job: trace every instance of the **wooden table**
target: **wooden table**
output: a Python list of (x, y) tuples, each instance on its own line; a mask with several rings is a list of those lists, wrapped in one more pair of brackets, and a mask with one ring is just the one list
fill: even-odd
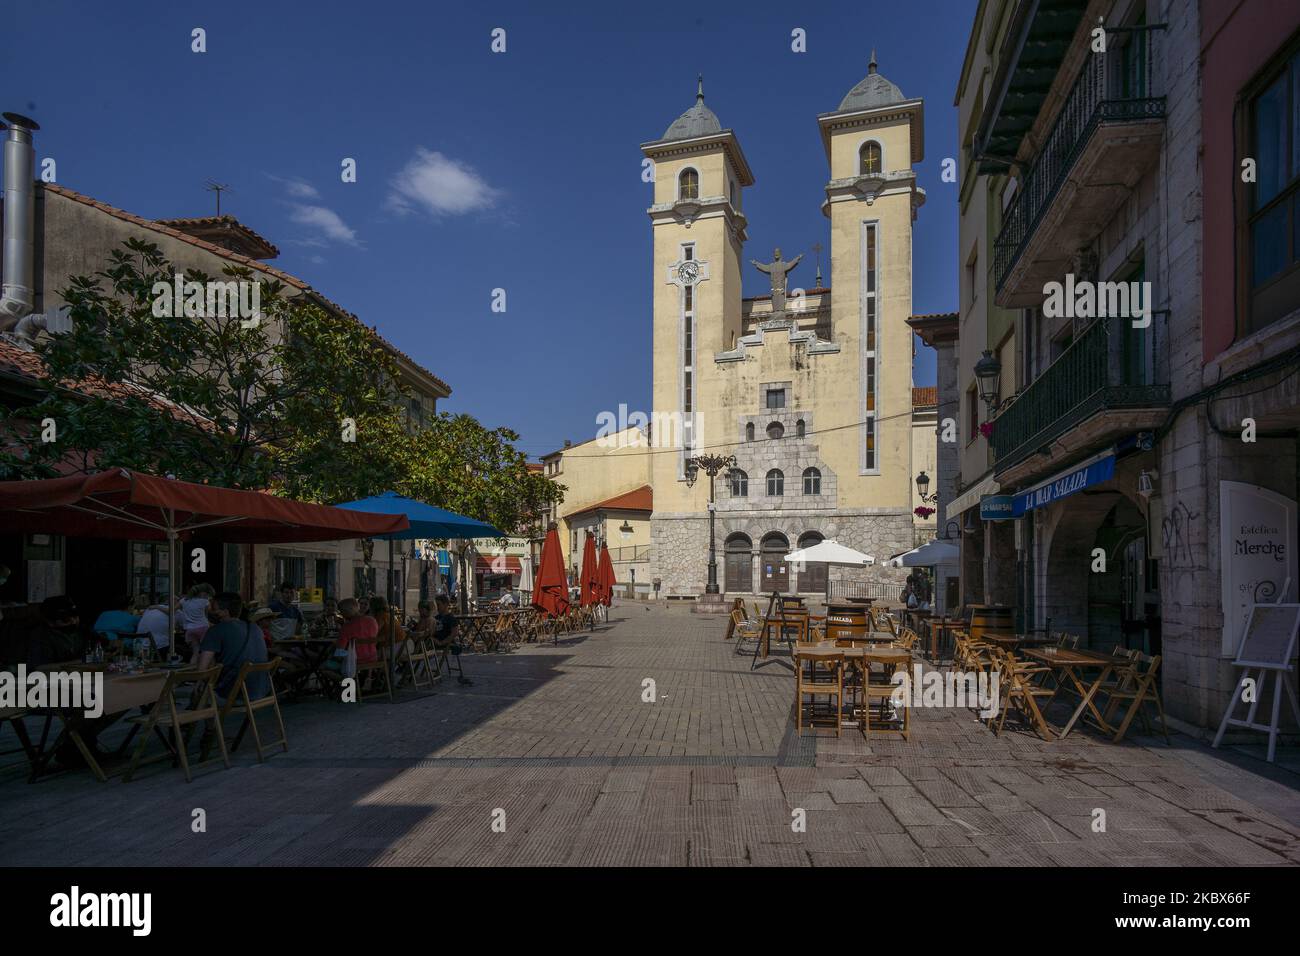
[[(1117, 731), (1104, 718), (1094, 702), (1094, 697), (1107, 679), (1118, 669), (1130, 666), (1132, 662), (1126, 657), (1121, 657), (1089, 651), (1055, 647), (1030, 648), (1024, 651), (1024, 657), (1051, 668), (1057, 676), (1058, 690), (1069, 690), (1079, 695), (1082, 700), (1059, 735), (1062, 739), (1069, 733), (1086, 709), (1090, 711), (1102, 731), (1111, 736)], [(1078, 672), (1091, 669), (1098, 670), (1097, 678), (1087, 685), (1080, 677)], [(1055, 698), (1055, 693), (1048, 703), (1048, 707)]]
[[(147, 709), (155, 705), (172, 669), (154, 668), (133, 674), (107, 672), (106, 665), (91, 665), (74, 663), (48, 666), (40, 669), (46, 672), (74, 672), (103, 671), (102, 716), (97, 718), (87, 717), (84, 710), (66, 707), (31, 710), (33, 714), (54, 714), (62, 723), (62, 729), (52, 745), (36, 753), (28, 783), (35, 782), (44, 772), (49, 763), (65, 741), (70, 739), (76, 746), (92, 772), (100, 782), (106, 782), (108, 778), (82, 734), (93, 723), (104, 722), (98, 729), (102, 731), (124, 714), (136, 708)], [(117, 752), (122, 754), (130, 740), (129, 736)]]
[(302, 665), (300, 669), (284, 674), (281, 679), (285, 683), (287, 691), (296, 695), (303, 693), (306, 683), (318, 674), (321, 669), (330, 659), (337, 644), (336, 639), (303, 637), (276, 640), (271, 643), (273, 651), (283, 657), (295, 660)]
[(927, 629), (929, 636), (929, 656), (931, 661), (937, 661), (941, 650), (947, 657), (951, 658), (949, 636), (953, 630), (966, 627), (962, 618), (940, 617), (931, 619), (927, 624)]
[[(843, 646), (842, 642), (823, 641), (812, 644), (805, 643), (796, 645), (793, 651), (797, 667), (802, 659), (842, 655), (847, 669), (858, 673), (863, 684), (869, 680), (871, 664), (883, 664), (887, 675), (900, 666), (906, 666), (912, 659), (911, 652), (904, 648), (889, 646)], [(850, 719), (856, 720), (858, 712), (856, 708), (850, 707)]]
[(489, 622), (494, 625), (500, 612), (475, 612), (465, 615), (456, 615), (461, 626), (462, 642), (471, 646), (481, 642), (483, 650), (488, 653), (492, 652), (495, 646), (495, 638), (488, 626)]
[(1045, 638), (1039, 638), (1018, 634), (996, 631), (985, 631), (980, 639), (1009, 651), (1014, 651), (1026, 650), (1040, 647), (1050, 642)]

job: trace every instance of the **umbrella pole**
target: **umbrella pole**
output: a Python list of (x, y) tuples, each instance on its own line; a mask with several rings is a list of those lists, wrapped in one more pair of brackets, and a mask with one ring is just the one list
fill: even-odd
[(169, 589), (168, 610), (169, 660), (175, 656), (175, 619), (177, 584), (177, 577), (179, 573), (179, 564), (177, 558), (176, 547), (177, 535), (174, 529), (174, 522), (170, 519), (167, 532), (169, 552)]

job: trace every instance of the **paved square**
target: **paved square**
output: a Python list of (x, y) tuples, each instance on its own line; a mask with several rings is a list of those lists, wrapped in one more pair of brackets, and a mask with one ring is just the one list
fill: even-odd
[[(857, 731), (796, 737), (791, 716), (791, 671), (775, 661), (756, 671), (722, 639), (725, 622), (679, 608), (626, 603), (613, 609), (612, 623), (554, 646), (527, 646), (510, 654), (466, 657), (472, 687), (444, 680), (434, 693), (353, 706), (312, 700), (284, 708), (291, 749), (258, 766), (245, 743), (230, 770), (202, 770), (191, 785), (165, 763), (147, 769), (132, 783), (97, 784), (87, 773), (66, 773), (29, 787), (13, 754), (0, 769), (0, 865), (365, 865), (402, 864), (507, 865), (1280, 865), (1300, 863), (1300, 782), (1294, 750), (1282, 750), (1276, 768), (1236, 750), (1211, 751), (1177, 734), (1173, 746), (1142, 737), (1116, 747), (1084, 732), (1050, 744), (1019, 729), (997, 738), (967, 710), (916, 710), (911, 741), (863, 740)], [(193, 810), (206, 813), (206, 833), (192, 833)], [(806, 831), (791, 829), (795, 809), (806, 811)], [(655, 703), (643, 702), (645, 680), (654, 680)], [(1095, 810), (1105, 810), (1105, 832), (1094, 832)], [(15, 746), (7, 729), (2, 749)]]

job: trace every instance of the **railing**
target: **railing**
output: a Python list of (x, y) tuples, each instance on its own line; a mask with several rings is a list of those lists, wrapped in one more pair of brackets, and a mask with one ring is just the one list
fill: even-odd
[(648, 561), (650, 557), (650, 544), (609, 548), (611, 560), (615, 562), (641, 562)]
[[(995, 470), (1001, 470), (1026, 458), (1054, 438), (1101, 409), (1158, 407), (1170, 403), (1169, 384), (1153, 384), (1144, 380), (1153, 377), (1147, 372), (1129, 372), (1121, 354), (1121, 343), (1111, 338), (1123, 335), (1128, 318), (1097, 319), (1034, 381), (997, 415), (990, 440), (995, 460)], [(1157, 322), (1147, 330), (1154, 342)]]
[(1158, 81), (1156, 33), (1164, 28), (1164, 24), (1108, 31), (1108, 42), (1121, 41), (1106, 54), (1090, 53), (1031, 170), (1023, 178), (994, 245), (994, 274), (999, 292), (1042, 217), (1063, 184), (1095, 128), (1103, 122), (1128, 122), (1165, 116), (1165, 99), (1153, 85)]

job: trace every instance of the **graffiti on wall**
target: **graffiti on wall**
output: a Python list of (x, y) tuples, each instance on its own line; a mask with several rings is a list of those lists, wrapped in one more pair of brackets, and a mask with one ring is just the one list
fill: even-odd
[(1201, 517), (1199, 513), (1192, 513), (1184, 502), (1180, 501), (1164, 516), (1162, 523), (1162, 531), (1164, 554), (1169, 567), (1194, 566), (1194, 559), (1191, 543), (1195, 522)]

